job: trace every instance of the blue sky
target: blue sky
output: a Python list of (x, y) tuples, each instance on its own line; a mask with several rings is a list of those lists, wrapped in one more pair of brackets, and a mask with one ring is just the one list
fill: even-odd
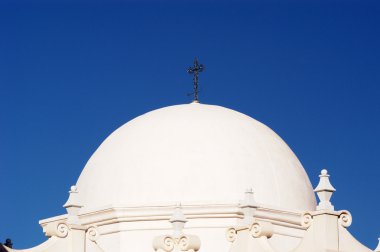
[(228, 107), (249, 115), (268, 125), (284, 139), (300, 159), (315, 187), (320, 169), (327, 168), (332, 176), (332, 183), (338, 189), (332, 200), (337, 209), (348, 209), (353, 215), (353, 223), (350, 230), (360, 241), (373, 249), (380, 234), (380, 203), (379, 199), (380, 155), (380, 1), (240, 1), (235, 2), (219, 1), (132, 2), (114, 1), (17, 1), (3, 0), (0, 4), (0, 130), (1, 211), (0, 242), (9, 236), (13, 239), (16, 248), (27, 248), (45, 240), (38, 220), (64, 213), (62, 206), (66, 201), (68, 188), (74, 184), (86, 162), (103, 140), (118, 127), (142, 113), (165, 106), (190, 102), (191, 98), (186, 95), (192, 91), (192, 78), (185, 72), (197, 55), (206, 68), (200, 77), (200, 102)]

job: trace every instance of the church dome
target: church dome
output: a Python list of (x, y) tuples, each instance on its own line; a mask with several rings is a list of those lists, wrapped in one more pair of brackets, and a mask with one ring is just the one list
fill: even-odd
[(84, 211), (111, 206), (147, 206), (171, 204), (178, 202), (185, 204), (236, 203), (243, 197), (244, 191), (248, 188), (254, 188), (256, 202), (260, 204), (287, 209), (315, 210), (316, 201), (311, 184), (303, 167), (295, 155), (283, 140), (267, 126), (244, 114), (219, 106), (193, 103), (162, 108), (142, 115), (121, 126), (104, 141), (89, 160), (78, 180), (77, 185)]

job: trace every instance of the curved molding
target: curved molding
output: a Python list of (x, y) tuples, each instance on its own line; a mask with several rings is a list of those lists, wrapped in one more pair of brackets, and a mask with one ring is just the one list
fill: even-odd
[(198, 251), (200, 248), (201, 244), (200, 240), (197, 236), (193, 235), (186, 235), (179, 238), (178, 242), (178, 246), (181, 251)]
[(177, 251), (183, 251), (194, 252), (199, 250), (201, 244), (200, 240), (197, 236), (191, 235), (184, 235), (178, 238), (168, 235), (164, 236), (162, 236), (156, 237), (153, 241), (153, 247), (155, 251), (161, 251), (170, 252), (174, 250)]
[(86, 234), (86, 236), (90, 241), (95, 242), (97, 241), (100, 235), (100, 234), (96, 226), (91, 226), (87, 229)]
[(44, 227), (44, 232), (47, 237), (51, 237), (55, 236), (56, 237), (63, 238), (67, 237), (67, 236), (69, 232), (69, 228), (67, 224), (60, 222), (56, 223), (53, 223)]
[(352, 215), (347, 211), (343, 211), (339, 216), (339, 221), (340, 225), (341, 225), (346, 228), (350, 226), (352, 223)]
[(257, 221), (252, 224), (249, 230), (250, 230), (250, 233), (254, 238), (258, 238), (263, 236), (268, 238), (272, 237), (273, 233), (273, 226), (271, 223), (267, 222), (259, 222)]
[(237, 230), (234, 228), (229, 228), (226, 233), (226, 237), (227, 241), (231, 242), (231, 243), (235, 241), (237, 237)]
[(156, 237), (153, 241), (153, 246), (154, 250), (159, 251), (161, 250), (169, 252), (173, 250), (174, 249), (175, 241), (173, 237), (169, 236), (158, 236), (160, 237)]
[(306, 228), (310, 227), (313, 221), (313, 217), (311, 213), (307, 212), (306, 212), (302, 215), (301, 220), (301, 225)]

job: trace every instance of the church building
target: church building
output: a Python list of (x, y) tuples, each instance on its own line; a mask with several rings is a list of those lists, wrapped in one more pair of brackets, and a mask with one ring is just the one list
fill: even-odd
[(48, 240), (36, 247), (24, 250), (17, 250), (4, 246), (5, 251), (12, 252), (167, 252), (173, 251), (192, 252), (328, 252), (380, 252), (380, 247), (374, 250), (368, 248), (355, 239), (348, 230), (352, 220), (351, 212), (334, 208), (331, 198), (335, 191), (333, 184), (334, 178), (330, 178), (327, 170), (321, 170), (318, 185), (312, 185), (306, 172), (297, 157), (283, 140), (267, 126), (249, 116), (224, 107), (199, 103), (197, 94), (198, 74), (204, 67), (197, 62), (188, 72), (194, 74), (195, 97), (192, 103), (161, 108), (142, 115), (124, 124), (105, 139), (88, 161), (76, 183), (70, 188), (68, 200), (64, 205), (67, 213), (39, 221)]

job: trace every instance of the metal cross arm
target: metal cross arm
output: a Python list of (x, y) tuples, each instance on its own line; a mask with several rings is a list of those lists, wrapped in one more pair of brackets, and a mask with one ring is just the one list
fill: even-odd
[(193, 79), (194, 83), (194, 102), (198, 102), (198, 73), (202, 72), (204, 69), (204, 68), (203, 64), (199, 64), (197, 58), (195, 58), (193, 66), (188, 68), (187, 72), (194, 75)]

